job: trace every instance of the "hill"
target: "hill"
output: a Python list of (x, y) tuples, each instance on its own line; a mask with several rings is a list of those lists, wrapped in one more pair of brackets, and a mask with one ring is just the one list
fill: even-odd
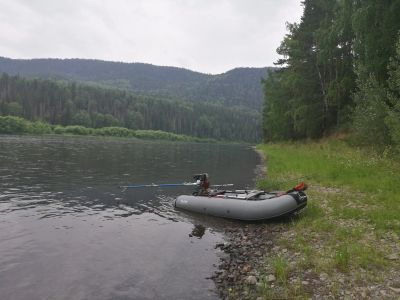
[(55, 125), (77, 125), (94, 128), (117, 126), (131, 129), (160, 130), (177, 134), (222, 140), (228, 140), (252, 142), (261, 141), (261, 114), (252, 110), (234, 107), (230, 108), (219, 104), (192, 102), (152, 95), (142, 95), (124, 90), (78, 83), (36, 78), (30, 79), (4, 74), (0, 76), (0, 116), (19, 116), (31, 121), (39, 120)]
[(198, 102), (209, 102), (232, 106), (244, 106), (261, 112), (263, 100), (263, 95), (261, 83), (261, 79), (267, 75), (268, 68), (237, 68), (222, 74), (213, 75), (196, 72), (181, 68), (162, 66), (140, 63), (128, 63), (83, 59), (13, 59), (0, 57), (0, 73), (7, 73), (11, 75), (18, 75), (32, 77), (40, 77), (48, 79), (59, 79), (90, 82), (116, 88), (127, 89), (136, 92), (148, 94), (154, 94)]

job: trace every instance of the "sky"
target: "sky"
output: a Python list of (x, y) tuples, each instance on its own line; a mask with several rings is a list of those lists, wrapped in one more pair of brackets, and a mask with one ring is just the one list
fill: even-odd
[(302, 12), (301, 0), (106, 0), (0, 0), (0, 56), (15, 58), (88, 58), (114, 61), (151, 63), (157, 65), (181, 67), (205, 73), (215, 74), (222, 73), (236, 67), (257, 67), (272, 66), (279, 56), (275, 53), (286, 32), (286, 22), (299, 22)]

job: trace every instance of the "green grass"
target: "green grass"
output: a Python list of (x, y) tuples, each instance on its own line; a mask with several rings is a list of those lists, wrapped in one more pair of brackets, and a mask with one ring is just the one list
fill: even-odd
[(297, 179), (310, 179), (318, 183), (328, 185), (349, 185), (365, 191), (377, 191), (397, 188), (400, 176), (392, 164), (393, 162), (374, 154), (363, 152), (362, 150), (349, 147), (343, 142), (327, 142), (323, 143), (304, 144), (298, 143), (279, 145), (263, 145), (258, 147), (267, 153), (268, 167), (268, 171), (273, 180), (282, 183), (292, 183)]
[[(400, 235), (400, 225), (398, 211), (400, 211), (400, 195), (398, 191), (400, 184), (400, 163), (393, 159), (386, 158), (365, 150), (353, 148), (340, 141), (327, 141), (316, 143), (295, 143), (262, 145), (258, 148), (266, 153), (267, 169), (268, 177), (260, 182), (260, 187), (267, 189), (288, 189), (300, 181), (305, 181), (312, 185), (321, 185), (325, 187), (334, 187), (340, 190), (346, 190), (345, 195), (338, 191), (335, 199), (330, 203), (339, 217), (349, 219), (366, 218), (381, 230), (393, 229)], [(359, 209), (363, 205), (367, 208)]]
[[(277, 283), (284, 291), (284, 295), (307, 295), (308, 291), (304, 291), (287, 283), (289, 274), (302, 279), (306, 271), (317, 280), (322, 272), (328, 274), (331, 283), (329, 290), (335, 296), (343, 283), (336, 281), (338, 273), (345, 277), (345, 282), (351, 282), (350, 277), (357, 278), (356, 282), (361, 286), (384, 281), (387, 274), (394, 270), (399, 271), (400, 267), (384, 258), (389, 254), (396, 252), (396, 241), (387, 237), (398, 237), (400, 233), (400, 197), (397, 190), (400, 183), (400, 163), (398, 159), (379, 155), (366, 149), (353, 148), (343, 141), (333, 140), (325, 140), (320, 142), (306, 143), (290, 143), (259, 145), (258, 149), (265, 153), (267, 173), (265, 178), (259, 181), (259, 187), (268, 190), (287, 190), (304, 180), (309, 186), (307, 193), (309, 200), (307, 206), (300, 215), (285, 226), (286, 235), (277, 241), (280, 246), (287, 248), (290, 253), (297, 253), (295, 264), (288, 265), (284, 258), (279, 256), (268, 259), (269, 269), (273, 269), (277, 278)], [(270, 286), (259, 293), (262, 298), (269, 299), (279, 295)]]
[(274, 257), (271, 262), (273, 266), (275, 275), (278, 282), (282, 284), (286, 284), (287, 282), (289, 271), (289, 267), (287, 262), (284, 258), (280, 257)]
[(335, 266), (340, 270), (343, 272), (347, 273), (349, 271), (350, 265), (350, 255), (347, 244), (341, 244), (336, 250), (334, 256)]

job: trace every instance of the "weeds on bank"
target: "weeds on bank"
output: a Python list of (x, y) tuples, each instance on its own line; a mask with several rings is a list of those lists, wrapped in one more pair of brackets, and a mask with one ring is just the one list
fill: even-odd
[[(344, 142), (329, 141), (320, 143), (300, 144), (262, 145), (258, 148), (266, 153), (267, 178), (258, 182), (261, 188), (269, 190), (283, 190), (291, 188), (300, 181), (306, 181), (310, 186), (308, 192), (309, 200), (308, 205), (301, 215), (288, 226), (288, 231), (293, 237), (281, 236), (279, 244), (298, 255), (290, 273), (283, 258), (273, 258), (267, 262), (275, 271), (277, 282), (286, 295), (301, 298), (307, 294), (301, 285), (287, 284), (291, 272), (301, 279), (306, 270), (318, 279), (319, 274), (326, 273), (331, 279), (339, 274), (356, 278), (362, 286), (367, 280), (379, 282), (383, 270), (396, 267), (388, 262), (385, 256), (393, 250), (385, 239), (386, 235), (400, 235), (400, 221), (398, 213), (400, 209), (400, 198), (397, 191), (400, 180), (400, 163), (394, 160), (347, 146)], [(267, 282), (267, 287), (258, 293), (266, 300), (276, 297)], [(337, 295), (341, 284), (332, 279), (329, 288), (332, 295)]]
[(267, 258), (265, 264), (272, 266), (272, 271), (274, 275), (276, 280), (271, 284), (267, 279), (268, 277), (263, 276), (259, 285), (257, 296), (263, 299), (309, 299), (309, 294), (302, 287), (300, 282), (289, 282), (289, 277), (292, 270), (289, 263), (285, 258), (278, 255), (274, 255)]
[(287, 282), (289, 271), (289, 267), (287, 262), (284, 258), (277, 256), (275, 257), (273, 257), (270, 262), (273, 267), (276, 278), (278, 283), (285, 285)]
[[(306, 144), (295, 143), (291, 144), (276, 144), (259, 146), (266, 154), (267, 178), (259, 182), (260, 186), (265, 189), (289, 189), (301, 180), (311, 184), (310, 193), (316, 193), (318, 197), (325, 197), (326, 192), (337, 199), (331, 199), (329, 206), (335, 210), (336, 216), (346, 219), (364, 219), (374, 224), (377, 230), (393, 230), (400, 234), (400, 223), (398, 213), (400, 209), (400, 197), (398, 193), (398, 188), (400, 184), (400, 163), (394, 160), (347, 146), (344, 142), (336, 141)], [(324, 191), (318, 190), (319, 185), (323, 187)], [(311, 210), (309, 204), (307, 211)]]
[(349, 271), (350, 263), (350, 255), (349, 253), (347, 244), (341, 244), (334, 253), (334, 258), (335, 266), (340, 270), (345, 273), (346, 273)]

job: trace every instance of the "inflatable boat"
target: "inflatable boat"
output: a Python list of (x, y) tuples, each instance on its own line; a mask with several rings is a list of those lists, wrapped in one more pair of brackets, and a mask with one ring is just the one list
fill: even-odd
[(176, 198), (175, 203), (176, 208), (214, 216), (247, 221), (252, 221), (269, 219), (286, 215), (293, 213), (305, 207), (307, 203), (307, 197), (304, 191), (304, 184), (299, 189), (298, 187), (286, 192), (268, 192), (260, 190), (254, 190), (216, 191), (212, 192), (208, 195), (181, 195)]

